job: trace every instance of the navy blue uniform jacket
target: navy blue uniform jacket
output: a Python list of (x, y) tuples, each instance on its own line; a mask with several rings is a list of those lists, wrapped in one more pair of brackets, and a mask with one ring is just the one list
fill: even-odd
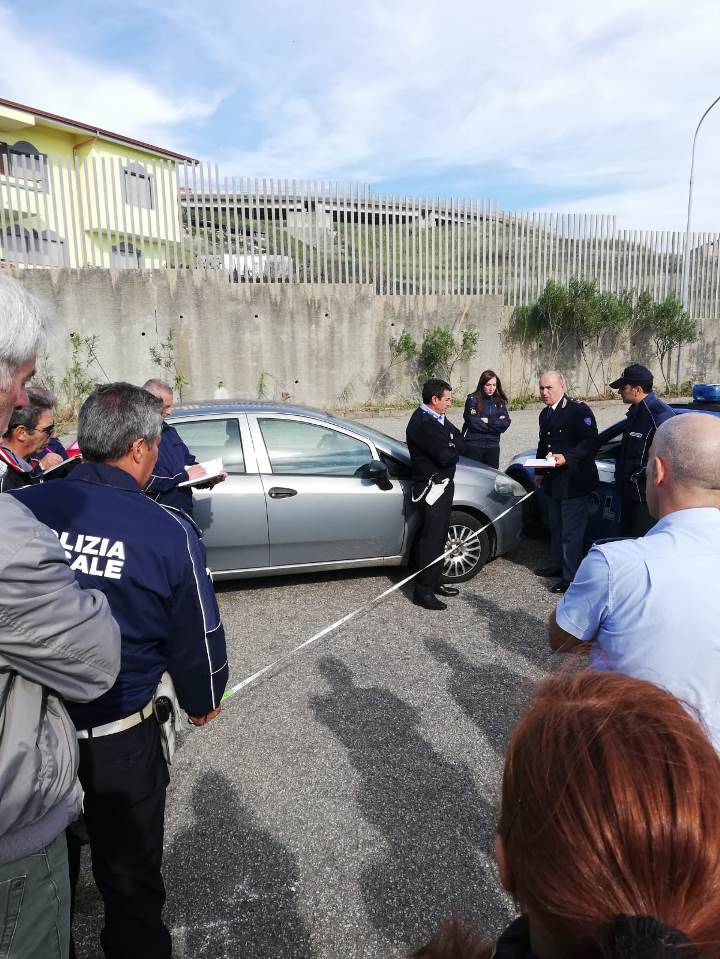
[(185, 467), (197, 463), (196, 459), (173, 427), (163, 422), (156, 466), (149, 482), (145, 488), (145, 493), (157, 502), (182, 510), (188, 515), (192, 515), (193, 503), (191, 487), (178, 488), (178, 484), (185, 482), (188, 478)]
[[(511, 421), (506, 404), (501, 400), (499, 404), (495, 403), (493, 398), (483, 395), (478, 399), (477, 393), (471, 393), (466, 400), (463, 417), (464, 421), (463, 436), (466, 446), (474, 446), (482, 448), (497, 447), (500, 441), (500, 435), (508, 429)], [(488, 419), (487, 423), (483, 422), (483, 418)]]
[(406, 429), (406, 438), (411, 458), (413, 482), (426, 484), (431, 476), (435, 475), (436, 480), (453, 477), (462, 446), (463, 441), (459, 430), (445, 417), (444, 425), (420, 407), (412, 414)]
[(181, 706), (189, 715), (203, 716), (218, 706), (228, 678), (225, 639), (212, 584), (206, 569), (205, 551), (192, 523), (173, 510), (165, 509), (146, 497), (137, 482), (124, 470), (103, 464), (83, 463), (69, 477), (12, 493), (57, 534), (80, 586), (103, 591), (121, 631), (121, 670), (113, 687), (96, 701), (85, 704), (68, 704), (70, 715), (79, 730), (122, 719), (148, 704), (165, 669), (171, 672)]
[(631, 404), (626, 415), (626, 424), (615, 468), (615, 479), (616, 487), (623, 497), (639, 503), (645, 503), (645, 472), (650, 446), (658, 426), (667, 419), (675, 415), (673, 410), (656, 396), (654, 392), (650, 392), (639, 404)]
[(598, 485), (598, 475), (595, 461), (598, 433), (594, 415), (588, 405), (564, 395), (554, 411), (550, 405), (541, 410), (539, 420), (540, 431), (537, 458), (545, 458), (549, 452), (563, 454), (567, 462), (566, 466), (547, 470), (543, 480), (543, 491), (552, 498), (560, 500), (588, 494)]

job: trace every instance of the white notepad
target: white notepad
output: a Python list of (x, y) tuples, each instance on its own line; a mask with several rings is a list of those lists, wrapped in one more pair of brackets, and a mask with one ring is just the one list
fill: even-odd
[(194, 486), (208, 482), (208, 480), (216, 478), (223, 474), (224, 468), (222, 459), (218, 458), (213, 460), (207, 461), (196, 465), (202, 466), (207, 475), (194, 479), (189, 479), (179, 484), (178, 488)]

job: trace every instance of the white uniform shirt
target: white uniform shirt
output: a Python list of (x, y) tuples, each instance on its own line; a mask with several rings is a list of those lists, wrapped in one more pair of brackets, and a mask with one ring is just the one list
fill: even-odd
[(558, 625), (579, 640), (594, 641), (590, 656), (590, 669), (615, 671), (654, 683), (668, 690), (698, 712), (720, 750), (720, 580), (720, 509), (697, 508), (677, 511), (663, 518), (644, 537), (594, 546), (583, 561), (569, 589), (558, 606), (556, 614)]

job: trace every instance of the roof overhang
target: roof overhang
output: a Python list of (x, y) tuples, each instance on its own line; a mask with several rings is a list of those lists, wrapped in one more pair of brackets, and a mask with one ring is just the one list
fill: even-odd
[(66, 132), (88, 134), (99, 139), (125, 146), (129, 146), (150, 154), (196, 164), (199, 160), (133, 138), (31, 107), (0, 98), (0, 122), (5, 127), (11, 129), (19, 129), (40, 124)]

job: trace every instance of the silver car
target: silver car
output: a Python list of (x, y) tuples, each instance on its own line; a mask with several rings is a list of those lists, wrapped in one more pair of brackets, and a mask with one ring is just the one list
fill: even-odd
[[(309, 408), (263, 402), (207, 403), (177, 407), (170, 421), (199, 462), (221, 457), (229, 476), (211, 491), (194, 491), (194, 518), (203, 531), (209, 565), (216, 579), (225, 579), (364, 567), (401, 565), (410, 561), (419, 518), (411, 497), (410, 458), (406, 445), (366, 426)], [(522, 538), (522, 510), (516, 509), (476, 537), (472, 536), (526, 493), (519, 483), (492, 469), (461, 459), (455, 475), (455, 494), (448, 543), (456, 548), (445, 563), (444, 578), (454, 583), (472, 578), (487, 561), (516, 547)]]

